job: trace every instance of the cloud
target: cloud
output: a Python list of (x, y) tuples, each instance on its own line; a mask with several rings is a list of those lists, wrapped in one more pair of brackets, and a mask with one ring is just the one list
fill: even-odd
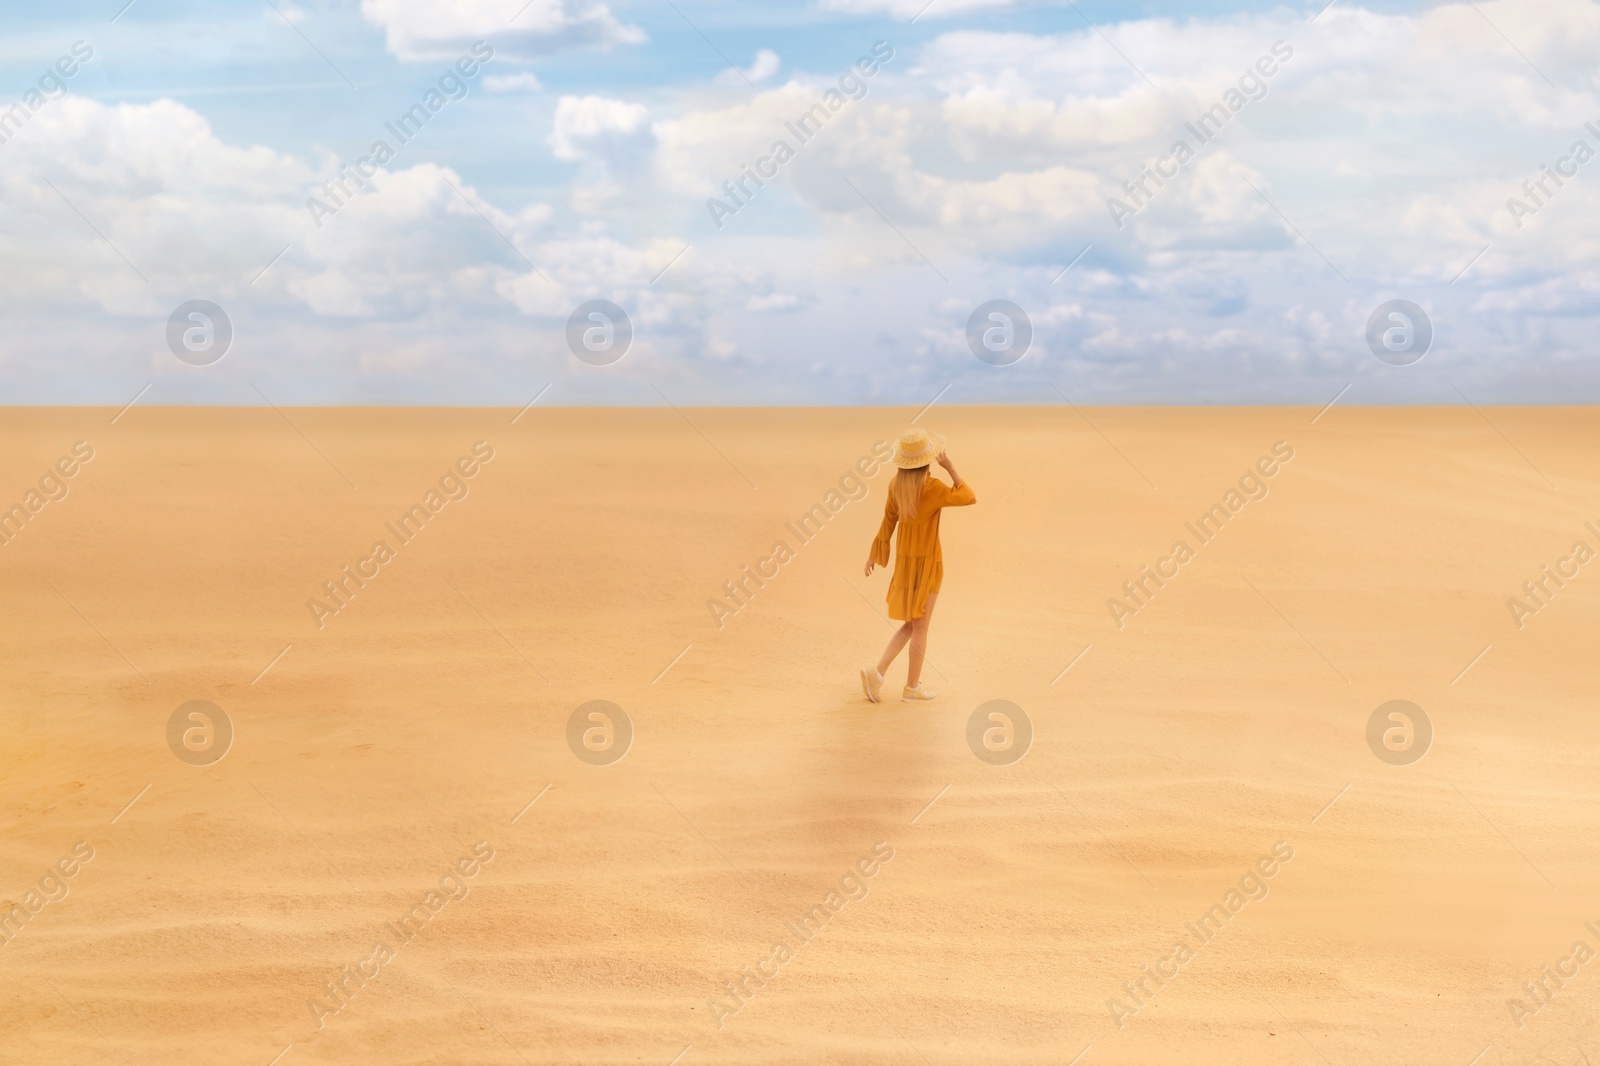
[(470, 307), (495, 302), (484, 295), (501, 278), (526, 270), (552, 214), (547, 204), (533, 204), (516, 213), (504, 211), (481, 196), (461, 175), (430, 162), (402, 169), (378, 171), (368, 189), (359, 192), (321, 228), (298, 242), (300, 271), (286, 271), (286, 290), (320, 315), (355, 318), (403, 318), (426, 308), (451, 302)]
[(1557, 277), (1512, 289), (1486, 293), (1475, 304), (1474, 310), (1509, 317), (1526, 314), (1549, 315), (1579, 314), (1589, 316), (1600, 314), (1600, 272), (1591, 269), (1569, 276)]
[(920, 17), (943, 18), (1017, 6), (1020, 0), (822, 0), (823, 9), (861, 15), (886, 15), (901, 21), (909, 21)]
[(543, 86), (537, 77), (529, 72), (507, 75), (486, 75), (482, 84), (487, 91), (494, 93), (534, 92), (541, 90)]
[(558, 102), (552, 131), (547, 141), (557, 159), (569, 161), (595, 160), (609, 164), (635, 163), (650, 151), (654, 143), (649, 121), (649, 110), (642, 105), (596, 96), (562, 96)]
[(750, 67), (746, 68), (723, 70), (714, 80), (721, 85), (759, 84), (776, 75), (781, 68), (781, 59), (774, 51), (762, 49), (757, 52)]
[[(280, 297), (322, 316), (403, 318), (438, 300), (481, 302), (482, 273), (527, 269), (496, 231), (521, 248), (531, 248), (546, 231), (551, 209), (537, 202), (510, 213), (482, 199), (461, 175), (431, 163), (377, 171), (318, 228), (305, 204), (336, 171), (333, 157), (313, 162), (260, 147), (238, 147), (221, 140), (202, 117), (176, 101), (112, 106), (70, 96), (36, 116), (25, 135), (5, 146), (8, 166), (0, 171), (0, 197), (12, 207), (0, 212), (0, 239), (23, 257), (0, 266), (0, 288), (40, 304), (94, 306), (111, 315), (163, 315), (182, 298)], [(287, 244), (284, 260), (257, 280), (268, 261)]]
[[(146, 105), (107, 105), (69, 95), (41, 111), (21, 134), (5, 146), (6, 164), (0, 171), (0, 240), (14, 251), (0, 268), (0, 287), (39, 302), (88, 304), (110, 313), (143, 313), (160, 306), (159, 293), (217, 271), (246, 270), (249, 258), (260, 255), (262, 263), (294, 233), (305, 228), (304, 208), (291, 190), (312, 188), (318, 172), (305, 162), (261, 147), (242, 148), (220, 141), (204, 118), (182, 105), (166, 99)], [(30, 260), (42, 269), (23, 268)]]
[(366, 20), (385, 29), (388, 51), (404, 61), (452, 60), (467, 52), (476, 41), (489, 41), (499, 53), (513, 59), (531, 59), (569, 49), (643, 43), (647, 38), (640, 28), (617, 21), (606, 4), (593, 0), (531, 0), (523, 10), (508, 19), (508, 4), (499, 0), (362, 0), (361, 9)]
[(803, 305), (800, 298), (792, 294), (775, 293), (768, 295), (752, 295), (746, 300), (745, 309), (755, 314), (774, 314), (795, 311)]
[[(241, 356), (296, 370), (305, 389), (435, 402), (482, 402), (530, 366), (577, 402), (658, 402), (638, 370), (647, 364), (676, 402), (923, 402), (946, 385), (968, 402), (1049, 397), (1049, 374), (1072, 382), (1075, 401), (1277, 400), (1323, 403), (1353, 379), (1374, 390), (1423, 387), (1445, 365), (1471, 396), (1600, 398), (1600, 371), (1567, 381), (1585, 362), (1600, 309), (1600, 156), (1569, 171), (1576, 140), (1600, 150), (1600, 83), (1588, 59), (1600, 46), (1600, 2), (1479, 0), (1526, 60), (1463, 2), (1402, 17), (1339, 2), (1308, 27), (1302, 11), (1103, 23), (1104, 32), (998, 33), (957, 27), (899, 51), (802, 144), (789, 125), (835, 90), (854, 49), (834, 68), (796, 69), (758, 52), (747, 71), (759, 88), (707, 84), (703, 70), (557, 98), (548, 131), (528, 135), (529, 101), (491, 92), (472, 104), (488, 129), (520, 130), (538, 174), (519, 184), (522, 163), (485, 174), (471, 157), (405, 156), (382, 169), (318, 231), (305, 205), (339, 163), (330, 153), (230, 141), (194, 109), (170, 100), (122, 106), (71, 96), (49, 103), (0, 152), (0, 297), (18, 320), (42, 323), (26, 356), (0, 354), (0, 384), (15, 396), (68, 395), (30, 384), (56, 366), (127, 369), (126, 336), (147, 337), (162, 366), (160, 324), (181, 299), (205, 297), (240, 309)], [(1361, 333), (1373, 306), (1396, 297), (1416, 300), (1436, 318), (1440, 351), (1402, 375), (1370, 358)], [(636, 350), (603, 377), (566, 355), (562, 329), (576, 304), (601, 297), (623, 304), (636, 325)], [(1037, 350), (1003, 374), (971, 358), (963, 333), (972, 308), (995, 297), (1021, 304), (1034, 320)], [(454, 51), (474, 30), (475, 3), (456, 3), (435, 24), (422, 6), (390, 44), (403, 58)], [(1214, 138), (1187, 129), (1280, 40), (1294, 52)], [(718, 229), (705, 206), (782, 139), (796, 154)], [(1163, 184), (1147, 176), (1182, 138), (1196, 155)], [(1544, 180), (1534, 216), (1514, 218), (1506, 204)], [(539, 91), (538, 78), (519, 73), (486, 88), (506, 93)], [(1113, 196), (1140, 208), (1119, 227), (1106, 206)]]
[(562, 96), (558, 102), (551, 132), (546, 139), (556, 159), (581, 164), (582, 180), (573, 186), (571, 201), (576, 210), (593, 213), (602, 211), (630, 185), (639, 185), (652, 166), (656, 140), (648, 109), (641, 105), (595, 96)]

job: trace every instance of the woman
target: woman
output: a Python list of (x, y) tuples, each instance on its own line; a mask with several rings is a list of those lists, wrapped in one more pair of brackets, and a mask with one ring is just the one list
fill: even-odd
[[(917, 428), (903, 433), (893, 450), (893, 462), (899, 469), (889, 489), (883, 522), (865, 565), (865, 575), (870, 576), (876, 566), (888, 564), (890, 550), (889, 541), (898, 523), (899, 531), (895, 544), (896, 561), (887, 596), (889, 617), (904, 622), (890, 639), (877, 666), (861, 669), (862, 686), (870, 702), (880, 702), (883, 675), (903, 647), (910, 643), (908, 673), (902, 701), (932, 700), (936, 694), (920, 686), (928, 628), (944, 572), (938, 532), (941, 508), (974, 504), (977, 500), (944, 451), (944, 439)], [(942, 466), (952, 478), (952, 486), (928, 475), (930, 459)]]

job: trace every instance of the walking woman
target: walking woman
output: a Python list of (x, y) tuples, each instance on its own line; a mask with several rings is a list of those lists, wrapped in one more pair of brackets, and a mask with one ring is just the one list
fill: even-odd
[[(976, 496), (945, 453), (943, 438), (914, 427), (901, 435), (893, 450), (893, 462), (899, 469), (889, 488), (883, 521), (864, 568), (869, 578), (875, 567), (889, 564), (891, 536), (900, 527), (895, 542), (896, 561), (887, 596), (888, 616), (903, 623), (889, 641), (876, 667), (863, 667), (860, 673), (864, 691), (870, 702), (880, 702), (884, 674), (903, 647), (910, 643), (907, 679), (902, 701), (932, 700), (937, 695), (920, 685), (928, 628), (944, 573), (939, 538), (940, 511), (945, 507), (975, 504)], [(930, 462), (937, 462), (951, 476), (951, 486), (930, 475)]]

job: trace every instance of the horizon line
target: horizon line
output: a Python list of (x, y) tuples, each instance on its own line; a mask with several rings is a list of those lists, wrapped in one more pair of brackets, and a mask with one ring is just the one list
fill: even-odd
[[(1292, 409), (1325, 410), (1333, 406), (1343, 409), (1378, 409), (1401, 408), (1438, 409), (1517, 408), (1562, 409), (1600, 408), (1600, 400), (1588, 402), (1418, 402), (1404, 401), (1325, 404), (1311, 401), (1273, 402), (1149, 402), (1145, 403), (1076, 401), (1049, 403), (940, 403), (938, 410), (1023, 409), (1070, 409), (1075, 408), (1203, 410), (1220, 409)], [(156, 404), (79, 403), (75, 404), (30, 403), (0, 404), (0, 412), (47, 410), (119, 411), (135, 407), (141, 410), (270, 410), (275, 408), (361, 410), (530, 411), (534, 405), (495, 404), (348, 403), (328, 402), (306, 403), (214, 403), (184, 402)], [(610, 404), (550, 403), (537, 405), (542, 409), (585, 410), (803, 410), (824, 411), (883, 410), (918, 407), (915, 402), (837, 404), (671, 404)]]

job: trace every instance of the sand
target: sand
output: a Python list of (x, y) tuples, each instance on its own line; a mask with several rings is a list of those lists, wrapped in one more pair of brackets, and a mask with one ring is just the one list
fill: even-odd
[[(879, 472), (806, 543), (790, 528), (913, 410), (527, 410), (212, 409), (5, 410), (0, 505), (9, 508), (81, 439), (94, 455), (0, 552), (5, 743), (0, 899), (23, 907), (0, 951), (0, 1062), (24, 1064), (997, 1063), (1511, 1063), (1600, 1061), (1600, 856), (1593, 640), (1600, 566), (1575, 560), (1574, 541), (1600, 549), (1600, 414), (1590, 409), (1362, 409), (932, 409), (921, 422), (943, 433), (980, 503), (944, 517), (946, 580), (931, 634), (928, 705), (865, 702), (855, 672), (882, 648), (887, 574), (861, 575), (889, 475)], [(1423, 708), (1435, 735), (1420, 761), (1392, 764), (1368, 748), (1368, 718), (1397, 698)], [(620, 762), (583, 762), (567, 742), (572, 712), (594, 699), (622, 707), (635, 734)], [(194, 766), (168, 748), (168, 720), (192, 699), (221, 707), (235, 733), (222, 759)], [(992, 699), (1021, 707), (1034, 733), (1021, 760), (997, 766), (968, 747), (968, 718)], [(388, 528), (462, 460), (472, 473), (409, 543)], [(1228, 492), (1280, 441), (1292, 449), (1256, 498), (1227, 513)], [(1577, 572), (1520, 614), (1507, 605), (1547, 565)], [(735, 613), (723, 590), (747, 566), (774, 572)], [(375, 574), (336, 601), (322, 590), (347, 564)], [(1178, 572), (1133, 600), (1122, 589), (1148, 565)], [(1205, 543), (1187, 525), (1220, 502), (1229, 520)]]

